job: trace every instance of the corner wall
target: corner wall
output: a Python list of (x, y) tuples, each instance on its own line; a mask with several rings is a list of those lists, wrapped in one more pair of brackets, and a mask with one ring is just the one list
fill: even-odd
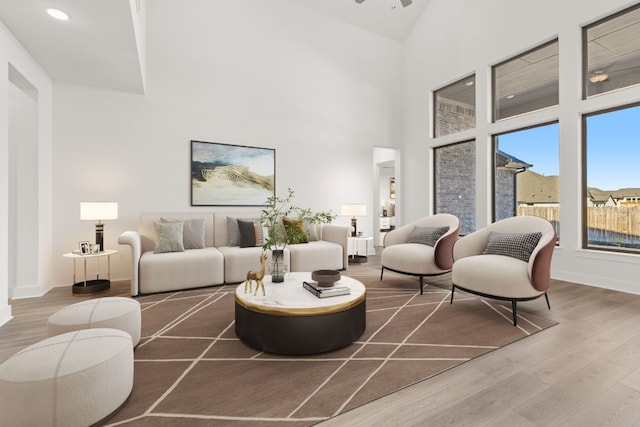
[(10, 97), (9, 70), (13, 67), (38, 93), (37, 117), (37, 152), (27, 165), (21, 160), (16, 166), (20, 168), (38, 168), (37, 185), (38, 191), (36, 205), (37, 212), (33, 220), (38, 231), (32, 251), (33, 257), (38, 260), (35, 273), (30, 276), (30, 281), (35, 281), (25, 296), (33, 296), (42, 294), (51, 286), (51, 280), (52, 178), (52, 165), (51, 161), (52, 145), (52, 85), (51, 80), (10, 32), (0, 21), (0, 83), (0, 109), (0, 182), (0, 325), (11, 319), (11, 308), (8, 303), (9, 291), (9, 272), (15, 261), (8, 254), (17, 249), (10, 246), (10, 236), (9, 227), (15, 226), (9, 222), (10, 214), (16, 207), (10, 196), (11, 192), (10, 187), (13, 181), (10, 175), (9, 158)]

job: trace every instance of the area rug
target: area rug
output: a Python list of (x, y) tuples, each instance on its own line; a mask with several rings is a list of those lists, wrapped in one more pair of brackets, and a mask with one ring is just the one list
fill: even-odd
[(384, 281), (379, 280), (379, 269), (358, 267), (343, 273), (360, 280), (367, 286), (367, 323), (365, 333), (356, 343), (335, 351), (307, 357), (287, 357), (255, 351), (237, 339), (234, 327), (234, 294), (236, 286), (225, 286), (148, 296), (138, 298), (142, 305), (142, 339), (135, 352), (135, 374), (133, 391), (127, 403), (107, 424), (145, 426), (309, 426), (452, 368), (460, 364), (554, 325), (553, 321), (519, 310), (518, 327), (512, 325), (510, 306), (457, 291), (453, 306), (449, 303), (450, 291), (446, 286), (425, 286), (424, 295), (420, 295), (416, 278), (385, 272)]

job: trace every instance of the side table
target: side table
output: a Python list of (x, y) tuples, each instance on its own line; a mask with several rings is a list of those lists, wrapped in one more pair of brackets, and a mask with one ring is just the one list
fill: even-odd
[[(373, 236), (357, 236), (353, 237), (349, 236), (348, 239), (348, 245), (353, 248), (353, 252), (348, 257), (348, 263), (363, 263), (367, 262), (368, 248), (369, 242), (373, 242)], [(359, 251), (359, 243), (365, 241), (365, 254), (360, 256)]]
[[(110, 256), (118, 253), (118, 250), (105, 250), (99, 253), (83, 255), (71, 252), (63, 255), (64, 257), (73, 259), (73, 279), (72, 294), (87, 294), (102, 291), (110, 288)], [(96, 259), (97, 261), (96, 279), (87, 280), (87, 259)], [(100, 279), (100, 260), (103, 256), (107, 258), (107, 279)], [(76, 262), (80, 258), (83, 262), (83, 281), (77, 281), (76, 276)]]

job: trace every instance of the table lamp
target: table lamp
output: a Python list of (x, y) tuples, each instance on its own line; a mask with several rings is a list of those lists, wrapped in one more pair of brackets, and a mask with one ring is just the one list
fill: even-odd
[(342, 216), (351, 216), (351, 221), (352, 231), (351, 236), (353, 237), (357, 236), (357, 217), (362, 217), (366, 216), (366, 204), (343, 204), (341, 208), (341, 212)]
[(118, 218), (118, 202), (80, 202), (80, 220), (94, 220), (98, 221), (96, 225), (96, 233), (95, 242), (101, 252), (104, 251), (104, 227), (103, 220), (110, 220)]

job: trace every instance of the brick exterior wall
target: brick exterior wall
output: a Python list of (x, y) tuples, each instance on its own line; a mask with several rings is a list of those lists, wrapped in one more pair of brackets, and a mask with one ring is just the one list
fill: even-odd
[(449, 213), (458, 217), (461, 223), (460, 234), (468, 234), (476, 229), (475, 224), (475, 169), (475, 141), (471, 141), (435, 148), (435, 213)]
[(435, 127), (435, 136), (438, 137), (450, 134), (469, 129), (475, 128), (476, 124), (476, 117), (475, 106), (461, 103), (446, 99), (439, 98), (436, 106)]
[(495, 172), (495, 221), (515, 216), (516, 215), (515, 196), (515, 186), (514, 171), (501, 169), (497, 169)]

